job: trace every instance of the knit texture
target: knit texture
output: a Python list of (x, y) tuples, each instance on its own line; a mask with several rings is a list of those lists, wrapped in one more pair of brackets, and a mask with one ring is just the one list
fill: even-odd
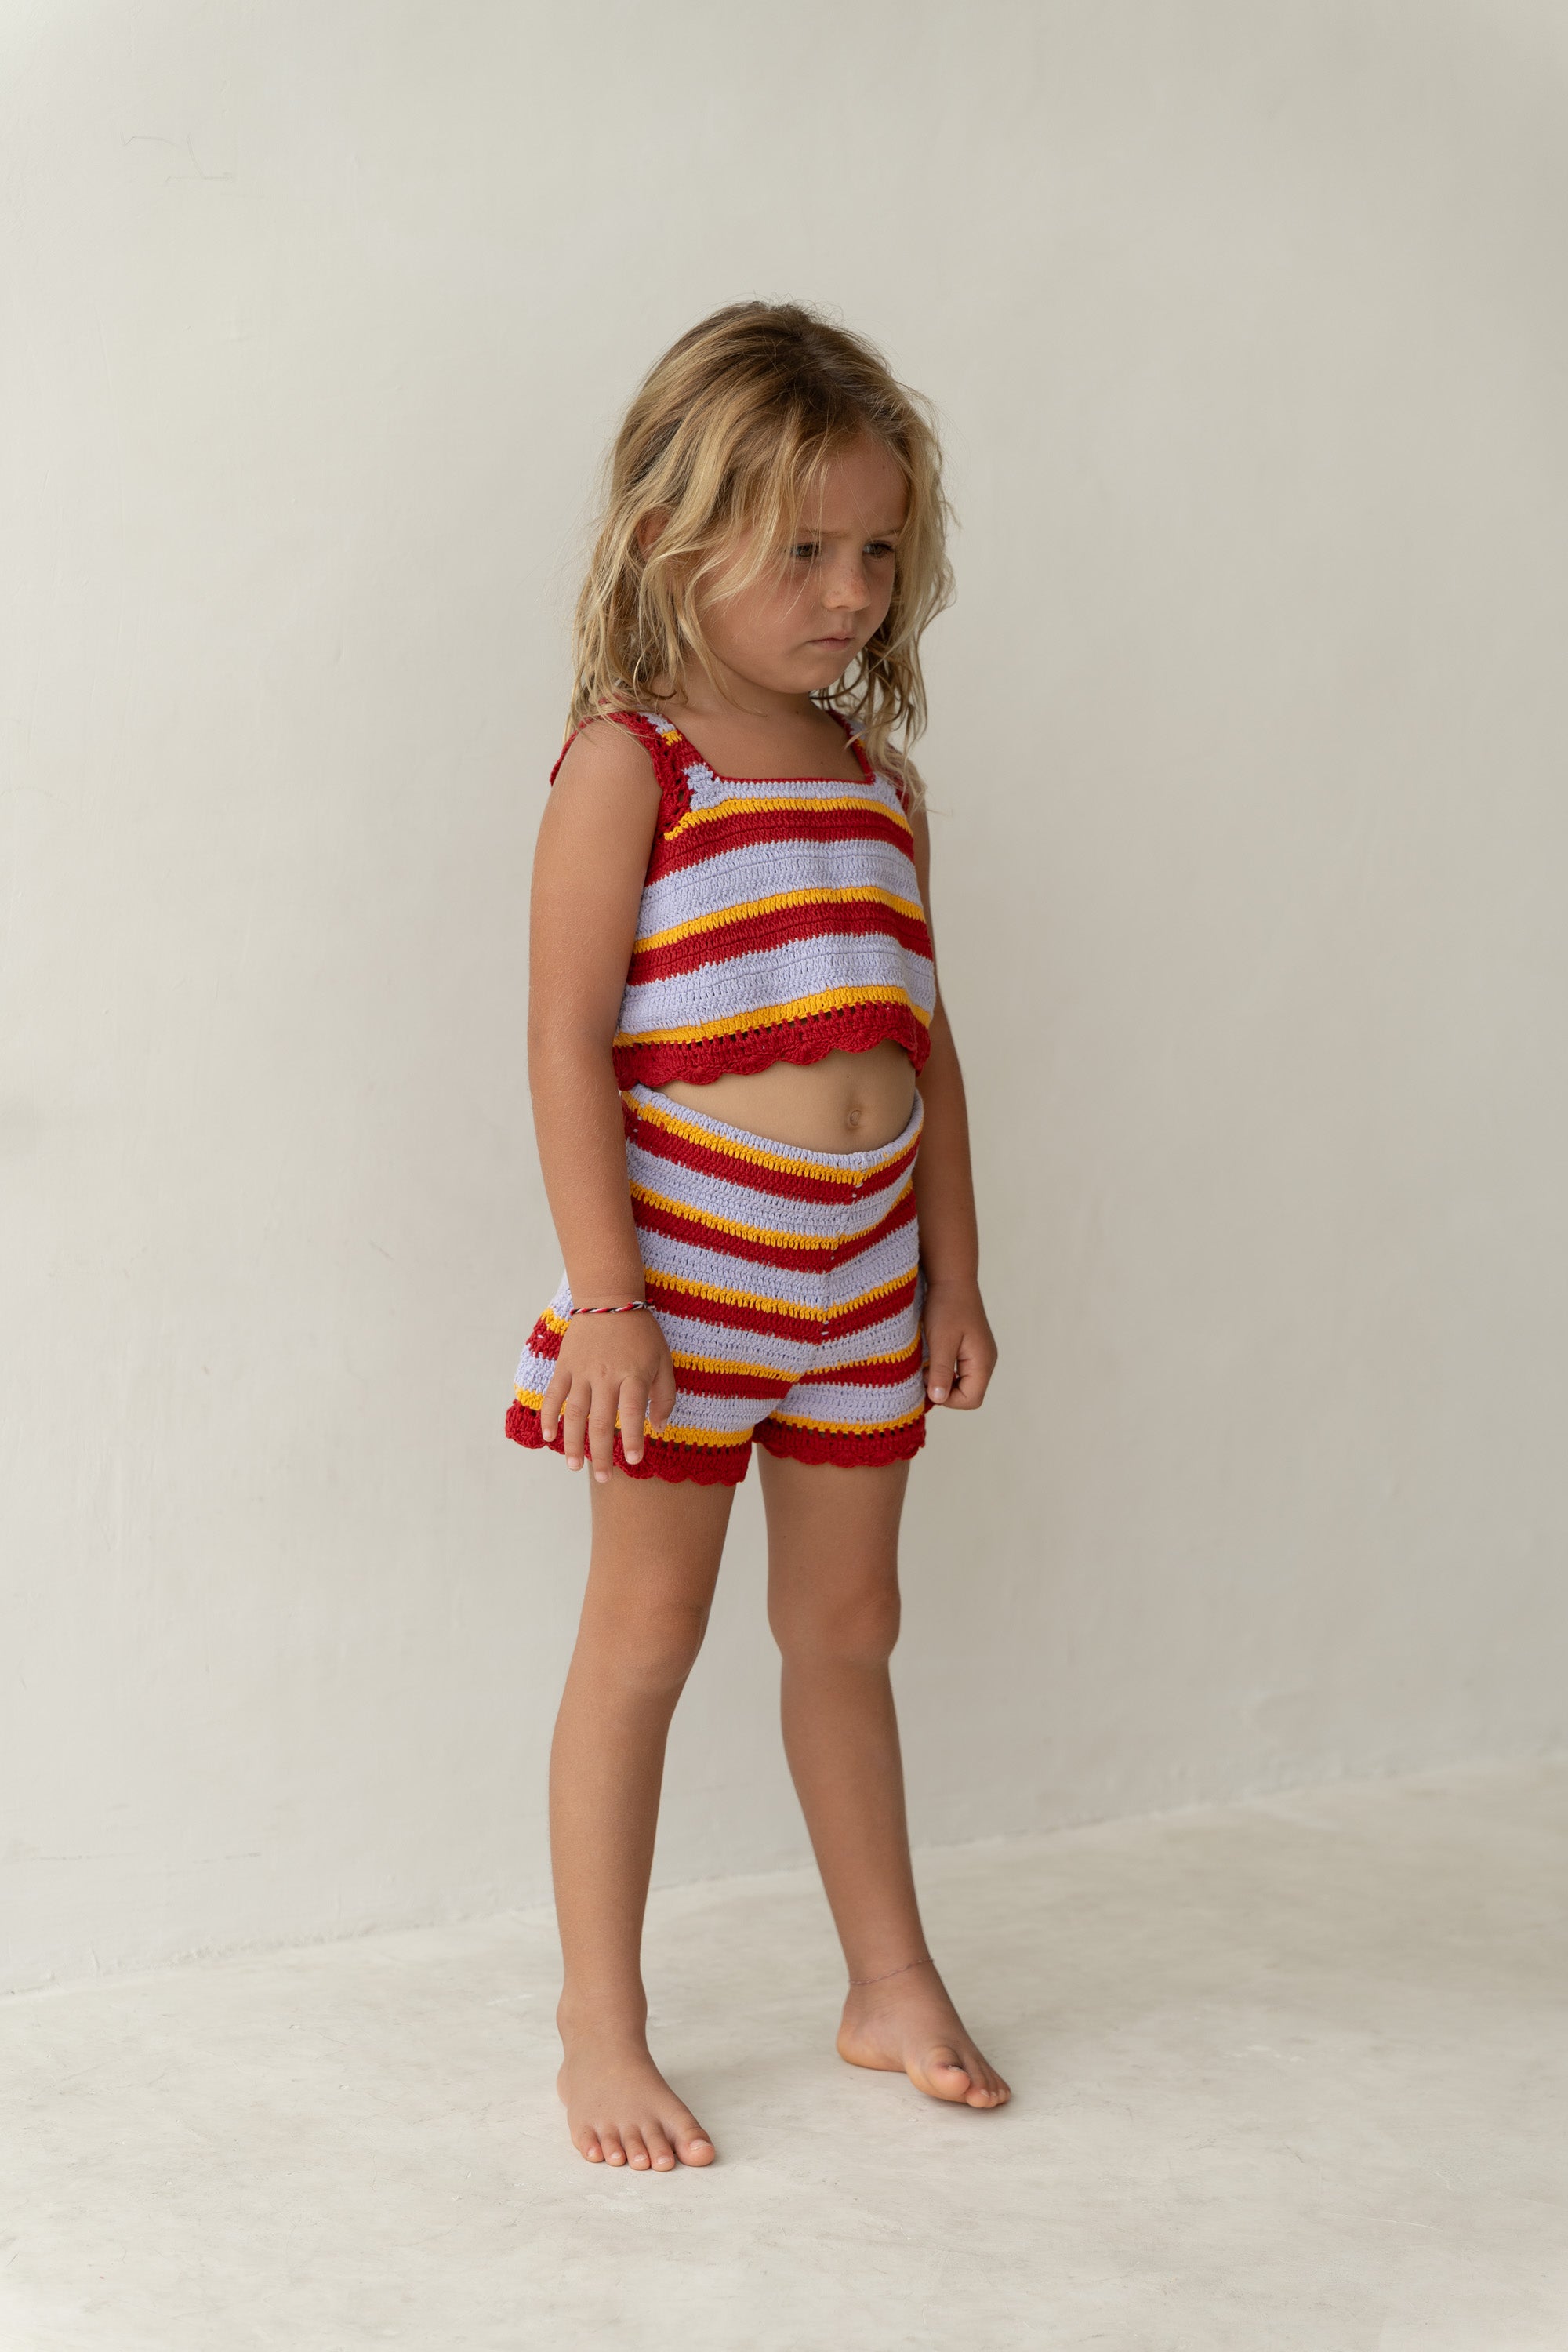
[(899, 785), (874, 769), (851, 736), (859, 778), (729, 779), (717, 776), (678, 729), (655, 713), (613, 714), (648, 750), (660, 791), (660, 806), (613, 1053), (618, 1083), (659, 1087), (674, 1079), (704, 1085), (730, 1073), (756, 1073), (779, 1061), (812, 1064), (835, 1050), (860, 1053), (890, 1037), (906, 1050), (917, 1072), (926, 1060), (936, 993), (932, 951), (912, 857), (912, 835)]
[[(669, 1423), (646, 1434), (643, 1461), (627, 1465), (617, 1429), (614, 1460), (632, 1476), (733, 1484), (744, 1477), (752, 1437), (776, 1454), (859, 1467), (910, 1457), (924, 1444), (923, 1291), (912, 1176), (923, 1113), (920, 1100), (906, 1133), (878, 1150), (837, 1155), (770, 1143), (637, 1086), (623, 1092), (628, 1181), (650, 1304), (670, 1349), (679, 1391)], [(564, 1277), (522, 1350), (506, 1433), (529, 1448), (544, 1445), (539, 1411), (559, 1355), (572, 1298)]]

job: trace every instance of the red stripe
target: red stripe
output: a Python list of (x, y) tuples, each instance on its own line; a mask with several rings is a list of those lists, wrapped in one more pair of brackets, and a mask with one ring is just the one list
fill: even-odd
[(816, 1176), (809, 1170), (763, 1166), (747, 1157), (702, 1141), (651, 1118), (637, 1118), (627, 1126), (637, 1147), (653, 1158), (784, 1201), (844, 1205), (856, 1198), (873, 1198), (901, 1180), (913, 1164), (919, 1147), (918, 1138), (893, 1158), (862, 1171), (860, 1181)]
[(755, 1074), (782, 1061), (795, 1065), (813, 1065), (836, 1050), (860, 1054), (889, 1037), (906, 1050), (918, 1074), (930, 1054), (930, 1035), (910, 1009), (898, 1003), (877, 1002), (686, 1043), (631, 1042), (612, 1049), (616, 1082), (625, 1088), (639, 1082), (656, 1089), (673, 1079), (702, 1085), (730, 1074)]
[[(796, 1386), (841, 1385), (858, 1388), (894, 1387), (904, 1383), (920, 1371), (923, 1360), (921, 1348), (918, 1340), (904, 1356), (891, 1360), (858, 1363), (833, 1368), (814, 1369), (801, 1375)], [(684, 1374), (678, 1374), (678, 1380), (684, 1380)]]
[(563, 1335), (553, 1330), (542, 1318), (536, 1324), (528, 1340), (528, 1351), (541, 1358), (553, 1361), (559, 1356)]
[(646, 1291), (651, 1305), (661, 1313), (735, 1329), (813, 1342), (820, 1332), (821, 1323), (813, 1318), (789, 1314), (733, 1300), (700, 1297), (678, 1289), (654, 1273), (647, 1276)]
[(652, 982), (808, 938), (888, 936), (911, 953), (931, 960), (931, 941), (923, 918), (905, 916), (876, 900), (811, 902), (771, 909), (689, 933), (679, 940), (634, 952), (629, 965), (628, 986)]
[(844, 807), (819, 810), (805, 806), (742, 809), (734, 814), (697, 822), (668, 838), (662, 834), (656, 837), (647, 871), (649, 882), (729, 851), (773, 841), (823, 842), (880, 841), (910, 854), (910, 835), (907, 828), (869, 800)]
[(735, 1300), (694, 1296), (650, 1272), (646, 1284), (647, 1297), (659, 1314), (765, 1336), (773, 1336), (815, 1344), (826, 1336), (835, 1338), (889, 1320), (906, 1309), (914, 1298), (917, 1277), (913, 1273), (895, 1286), (867, 1299), (848, 1313), (820, 1319)]
[(678, 1365), (676, 1371), (679, 1392), (686, 1395), (722, 1398), (746, 1398), (766, 1402), (778, 1402), (794, 1384), (790, 1374), (766, 1375), (713, 1370)]
[(637, 1230), (650, 1232), (692, 1245), (703, 1247), (730, 1259), (816, 1274), (845, 1267), (917, 1218), (917, 1205), (912, 1189), (905, 1198), (898, 1202), (866, 1233), (850, 1237), (831, 1249), (758, 1241), (720, 1230), (698, 1211), (674, 1212), (639, 1198), (632, 1203)]
[(865, 1328), (893, 1318), (909, 1307), (915, 1296), (917, 1275), (913, 1273), (895, 1288), (869, 1298), (847, 1314), (833, 1318), (829, 1337), (834, 1337)]
[(694, 1396), (779, 1401), (795, 1385), (839, 1385), (870, 1390), (902, 1385), (920, 1371), (923, 1357), (918, 1339), (905, 1355), (889, 1362), (876, 1361), (808, 1371), (796, 1377), (785, 1372), (772, 1374), (677, 1364), (676, 1372), (679, 1392)]
[(826, 1464), (845, 1467), (881, 1466), (897, 1460), (911, 1458), (925, 1444), (925, 1415), (900, 1427), (855, 1433), (827, 1432), (792, 1427), (766, 1418), (753, 1431), (755, 1441), (773, 1454), (814, 1464)]

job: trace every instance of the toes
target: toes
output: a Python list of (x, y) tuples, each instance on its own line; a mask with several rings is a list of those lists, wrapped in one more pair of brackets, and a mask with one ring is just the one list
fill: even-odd
[(632, 2168), (642, 2169), (650, 2168), (651, 2159), (641, 2132), (633, 2126), (625, 2133), (624, 2139), (628, 2164)]
[(668, 2139), (661, 2126), (656, 2122), (644, 2126), (644, 2138), (653, 2168), (663, 2170), (674, 2168), (677, 2159)]
[(966, 2102), (973, 2106), (992, 2106), (1005, 2104), (1010, 2095), (1009, 2085), (974, 2052), (970, 2070), (974, 2086)]
[(940, 2098), (958, 2103), (967, 2102), (974, 2087), (973, 2079), (960, 2061), (956, 2051), (948, 2046), (938, 2046), (929, 2053), (923, 2073), (931, 2094)]
[(626, 2151), (618, 2135), (612, 2129), (607, 2129), (600, 2135), (605, 2162), (613, 2166), (625, 2166), (626, 2159)]
[(676, 2152), (681, 2162), (690, 2166), (705, 2166), (714, 2161), (715, 2153), (712, 2144), (693, 2117), (685, 2125), (678, 2127), (673, 2137)]
[(598, 2136), (591, 2128), (584, 2131), (578, 2144), (580, 2152), (586, 2160), (595, 2163), (602, 2163), (605, 2159)]

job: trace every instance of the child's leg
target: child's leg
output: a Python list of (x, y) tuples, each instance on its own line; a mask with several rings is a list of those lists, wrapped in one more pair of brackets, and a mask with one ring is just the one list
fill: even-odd
[(605, 1486), (593, 1486), (593, 1549), (581, 1624), (553, 1737), (551, 1776), (551, 1846), (565, 1975), (558, 2018), (565, 2055), (559, 2084), (574, 2144), (588, 2159), (668, 2170), (676, 2160), (705, 2165), (714, 2153), (700, 2125), (658, 2074), (647, 2051), (640, 1947), (668, 1723), (703, 1637), (732, 1498), (732, 1487), (628, 1478), (617, 1470)]
[(837, 2046), (854, 2063), (904, 2072), (934, 2096), (985, 2108), (1005, 2103), (1009, 2089), (969, 2038), (927, 1954), (909, 1857), (900, 1754), (888, 1663), (900, 1627), (896, 1540), (909, 1464), (866, 1469), (807, 1464), (759, 1453), (770, 1538), (769, 1617), (783, 1656), (783, 1719), (786, 1753), (852, 1979), (880, 1979), (850, 1988)]

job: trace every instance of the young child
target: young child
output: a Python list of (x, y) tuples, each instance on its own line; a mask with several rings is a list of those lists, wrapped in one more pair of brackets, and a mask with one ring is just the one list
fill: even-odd
[(748, 302), (723, 309), (679, 339), (643, 383), (614, 446), (607, 505), (577, 613), (571, 730), (540, 832), (532, 894), (529, 1067), (542, 1169), (567, 1272), (523, 1350), (507, 1433), (592, 1470), (593, 1552), (580, 1629), (553, 1739), (552, 1850), (564, 1966), (560, 2085), (574, 2145), (587, 2160), (655, 2170), (711, 2162), (713, 2145), (649, 2055), (639, 1951), (668, 1727), (705, 1631), (732, 1500), (756, 1441), (769, 1534), (769, 1618), (783, 1656), (783, 1736), (850, 1978), (837, 2048), (851, 2063), (902, 2072), (932, 2097), (989, 2110), (1010, 2094), (963, 2028), (926, 1948), (911, 1874), (889, 1660), (898, 1630), (897, 1538), (905, 1486), (929, 1405), (977, 1408), (996, 1357), (981, 1300), (963, 1078), (936, 984), (928, 914), (929, 837), (907, 746), (924, 722), (919, 639), (950, 593), (939, 449), (922, 407), (865, 342), (800, 308)]

